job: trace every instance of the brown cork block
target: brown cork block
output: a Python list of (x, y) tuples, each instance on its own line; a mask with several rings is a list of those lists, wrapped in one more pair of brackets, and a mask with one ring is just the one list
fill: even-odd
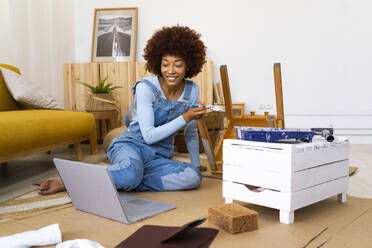
[(208, 207), (208, 220), (212, 223), (228, 232), (233, 234), (242, 232), (249, 231), (257, 230), (258, 226), (258, 213), (255, 211), (248, 208), (242, 206), (236, 203), (232, 203), (228, 204), (224, 204)]

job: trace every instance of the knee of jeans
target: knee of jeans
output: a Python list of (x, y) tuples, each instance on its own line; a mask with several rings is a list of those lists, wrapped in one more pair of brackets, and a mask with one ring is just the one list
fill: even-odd
[(201, 184), (202, 178), (200, 171), (192, 165), (188, 165), (182, 164), (182, 169), (180, 168), (176, 171), (172, 171), (169, 173), (167, 173), (161, 177), (161, 181), (163, 186), (163, 190), (186, 190), (198, 188)]
[(194, 173), (195, 174), (187, 179), (189, 179), (188, 182), (189, 182), (187, 186), (185, 187), (188, 189), (198, 188), (200, 185), (202, 181), (202, 176), (198, 168), (195, 167), (191, 165), (187, 168), (192, 170)]
[(135, 189), (138, 187), (142, 180), (142, 176), (136, 173), (127, 173), (119, 179), (118, 185), (120, 189), (125, 189), (123, 190), (130, 191)]
[[(128, 191), (134, 190), (141, 183), (143, 176), (143, 168), (141, 164), (139, 164), (139, 161), (130, 161), (132, 162), (129, 166), (123, 167), (119, 165), (115, 166), (116, 165), (112, 166), (111, 170), (109, 170), (112, 178), (116, 187), (116, 188), (121, 189)], [(116, 168), (119, 167), (120, 169)]]

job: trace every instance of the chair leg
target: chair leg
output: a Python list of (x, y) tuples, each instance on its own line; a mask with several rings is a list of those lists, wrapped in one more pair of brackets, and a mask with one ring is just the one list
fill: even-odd
[(284, 107), (283, 102), (282, 83), (281, 68), (281, 64), (279, 63), (274, 63), (273, 69), (274, 71), (274, 75), (275, 93), (276, 99), (277, 117), (278, 121), (277, 122), (277, 127), (282, 128), (284, 128), (285, 124), (284, 119)]
[(224, 131), (222, 135), (219, 140), (215, 150), (215, 157), (216, 163), (222, 163), (222, 152), (223, 140), (229, 137), (230, 137), (231, 133), (233, 129), (233, 126), (231, 121), (229, 120), (227, 120), (226, 126)]
[(204, 119), (196, 119), (197, 125), (204, 148), (211, 170), (212, 171), (216, 171), (218, 170), (216, 165), (213, 150), (213, 148), (209, 133), (206, 125)]
[(89, 140), (90, 142), (90, 150), (91, 154), (98, 154), (97, 136), (96, 129), (95, 129), (93, 134), (91, 136)]
[(80, 142), (79, 142), (75, 144), (74, 145), (74, 146), (77, 158), (77, 161), (82, 161), (83, 159), (82, 148)]

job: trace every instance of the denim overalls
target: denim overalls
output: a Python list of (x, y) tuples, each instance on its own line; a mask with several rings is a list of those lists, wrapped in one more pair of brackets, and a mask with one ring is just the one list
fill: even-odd
[[(137, 191), (155, 191), (178, 190), (184, 190), (196, 188), (200, 185), (202, 177), (199, 169), (187, 163), (174, 161), (170, 159), (173, 155), (174, 151), (174, 134), (158, 142), (151, 145), (146, 144), (141, 133), (138, 122), (129, 124), (129, 114), (133, 106), (133, 102), (126, 116), (127, 128), (122, 135), (113, 140), (108, 150), (107, 154), (112, 166), (107, 167), (117, 189), (123, 189), (126, 191), (136, 190)], [(169, 122), (183, 114), (187, 109), (187, 103), (189, 99), (193, 82), (186, 81), (184, 92), (183, 101), (173, 101), (162, 98), (161, 92), (150, 82), (143, 78), (133, 86), (133, 100), (137, 83), (144, 83), (148, 85), (154, 94), (156, 99), (153, 104), (154, 114), (154, 126), (156, 127)]]

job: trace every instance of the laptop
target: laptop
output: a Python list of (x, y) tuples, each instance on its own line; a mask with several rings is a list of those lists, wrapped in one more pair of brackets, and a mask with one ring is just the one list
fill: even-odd
[(132, 196), (123, 192), (118, 192), (116, 189), (106, 166), (92, 164), (73, 161), (54, 158), (53, 160), (60, 176), (75, 208), (93, 214), (129, 224), (148, 218), (175, 208), (175, 205), (168, 204), (145, 199)]

